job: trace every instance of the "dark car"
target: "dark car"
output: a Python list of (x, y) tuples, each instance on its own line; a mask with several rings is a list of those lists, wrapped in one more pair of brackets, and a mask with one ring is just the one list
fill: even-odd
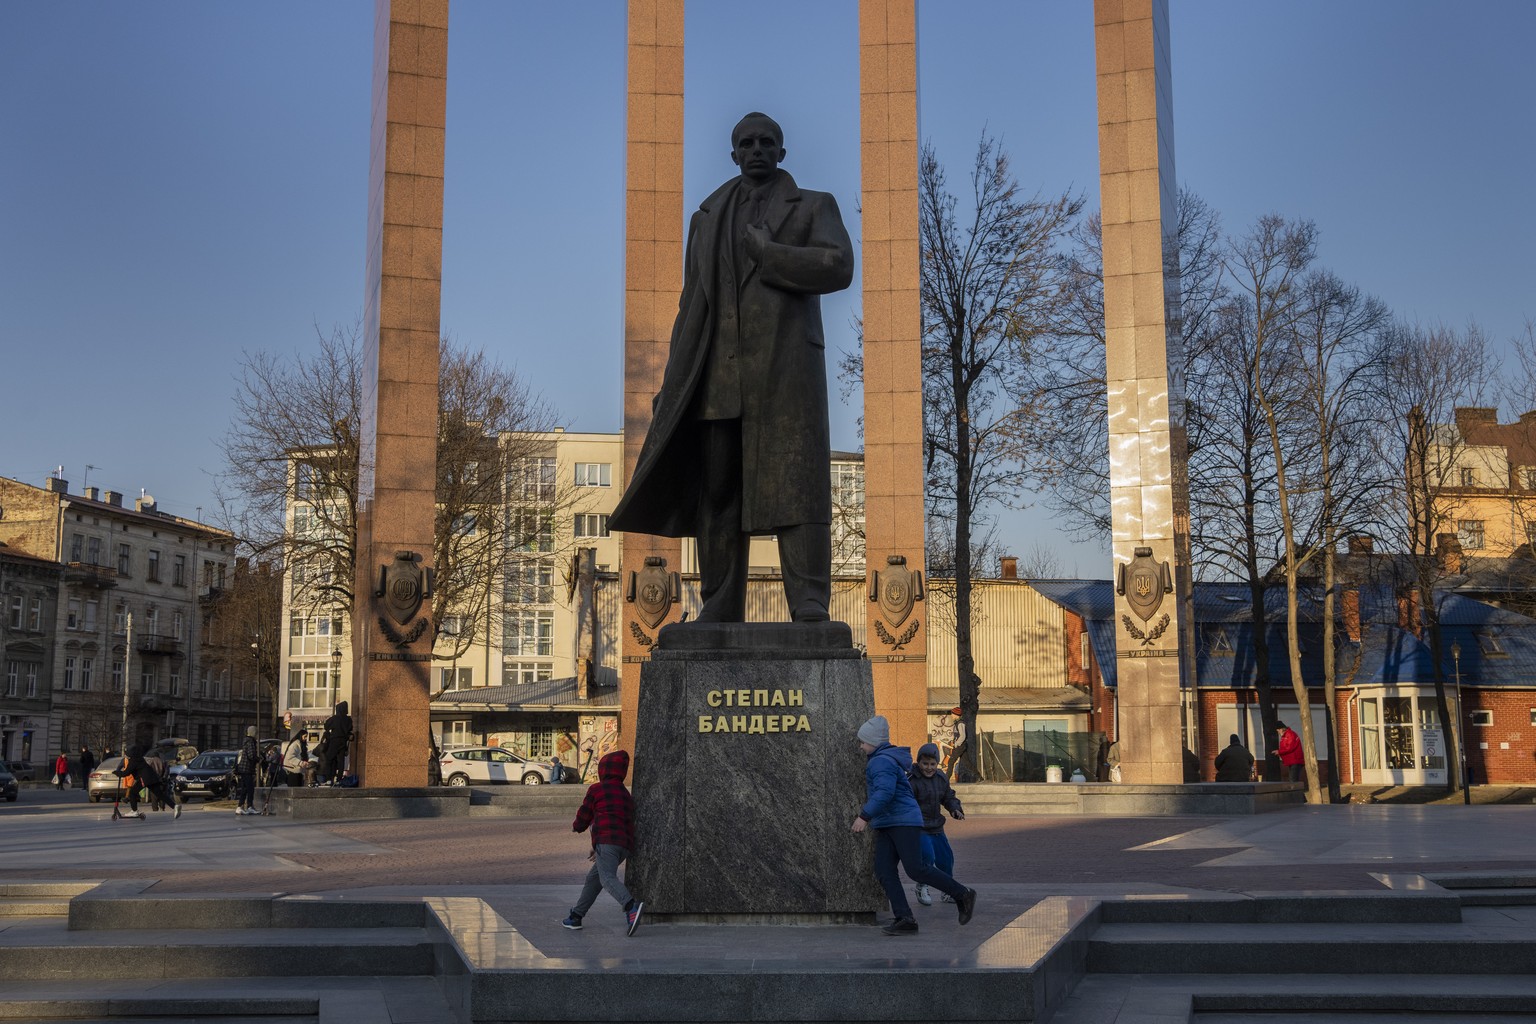
[(17, 778), (0, 761), (0, 793), (7, 802), (15, 802), (19, 795), (19, 784)]
[(176, 795), (183, 800), (193, 796), (200, 796), (210, 799), (225, 799), (233, 789), (233, 772), (238, 755), (238, 751), (222, 750), (201, 752), (181, 771), (174, 776), (174, 787)]
[(35, 781), (35, 770), (30, 763), (14, 761), (8, 762), (0, 761), (0, 770), (8, 770), (18, 781)]

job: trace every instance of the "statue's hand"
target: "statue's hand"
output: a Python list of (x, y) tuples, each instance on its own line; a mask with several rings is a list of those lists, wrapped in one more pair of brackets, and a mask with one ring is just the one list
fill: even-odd
[(772, 240), (766, 228), (760, 225), (751, 225), (747, 227), (743, 241), (744, 248), (747, 255), (754, 260), (760, 259), (761, 255), (767, 244)]

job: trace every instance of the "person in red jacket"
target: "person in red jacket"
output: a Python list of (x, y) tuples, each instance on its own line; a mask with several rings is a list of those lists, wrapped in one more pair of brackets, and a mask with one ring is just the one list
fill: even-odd
[(1299, 736), (1284, 723), (1279, 721), (1277, 728), (1279, 738), (1277, 753), (1290, 781), (1294, 782), (1302, 781), (1304, 756)]
[(581, 930), (583, 919), (601, 891), (607, 890), (621, 906), (626, 914), (627, 934), (632, 936), (638, 927), (644, 904), (634, 899), (616, 870), (634, 850), (634, 801), (623, 781), (629, 768), (628, 751), (616, 750), (602, 757), (598, 766), (599, 781), (589, 787), (573, 824), (573, 832), (584, 832), (591, 828), (592, 852), (588, 858), (592, 862), (580, 898), (561, 925), (572, 930)]

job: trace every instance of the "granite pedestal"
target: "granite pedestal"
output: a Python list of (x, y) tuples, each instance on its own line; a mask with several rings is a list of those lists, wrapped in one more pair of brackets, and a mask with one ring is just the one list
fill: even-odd
[(855, 836), (849, 828), (864, 800), (864, 759), (854, 733), (874, 710), (871, 666), (853, 646), (849, 627), (842, 623), (690, 624), (665, 627), (641, 675), (633, 783), (637, 810), (637, 852), (629, 868), (628, 885), (647, 905), (647, 918), (710, 922), (807, 923), (870, 921), (885, 902), (872, 873), (870, 833)]

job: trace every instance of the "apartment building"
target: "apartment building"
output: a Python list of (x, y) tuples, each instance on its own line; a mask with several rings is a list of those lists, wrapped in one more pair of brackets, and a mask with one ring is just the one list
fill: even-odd
[[(48, 702), (45, 725), (31, 727), (31, 754), (35, 761), (39, 750), (77, 752), (83, 744), (97, 750), (181, 735), (200, 747), (216, 746), (231, 739), (229, 673), (216, 673), (202, 652), (203, 612), (227, 583), (234, 561), (235, 538), (226, 531), (160, 511), (146, 492), (127, 506), (121, 492), (87, 486), (82, 494), (70, 494), (68, 481), (55, 474), (40, 487), (0, 477), (0, 540), (8, 549), (57, 565), (60, 579), (51, 621), (37, 636), (51, 648), (51, 664), (37, 663)], [(24, 616), (29, 633), (34, 619), (30, 604)], [(35, 709), (25, 717), (36, 724), (43, 712)]]

